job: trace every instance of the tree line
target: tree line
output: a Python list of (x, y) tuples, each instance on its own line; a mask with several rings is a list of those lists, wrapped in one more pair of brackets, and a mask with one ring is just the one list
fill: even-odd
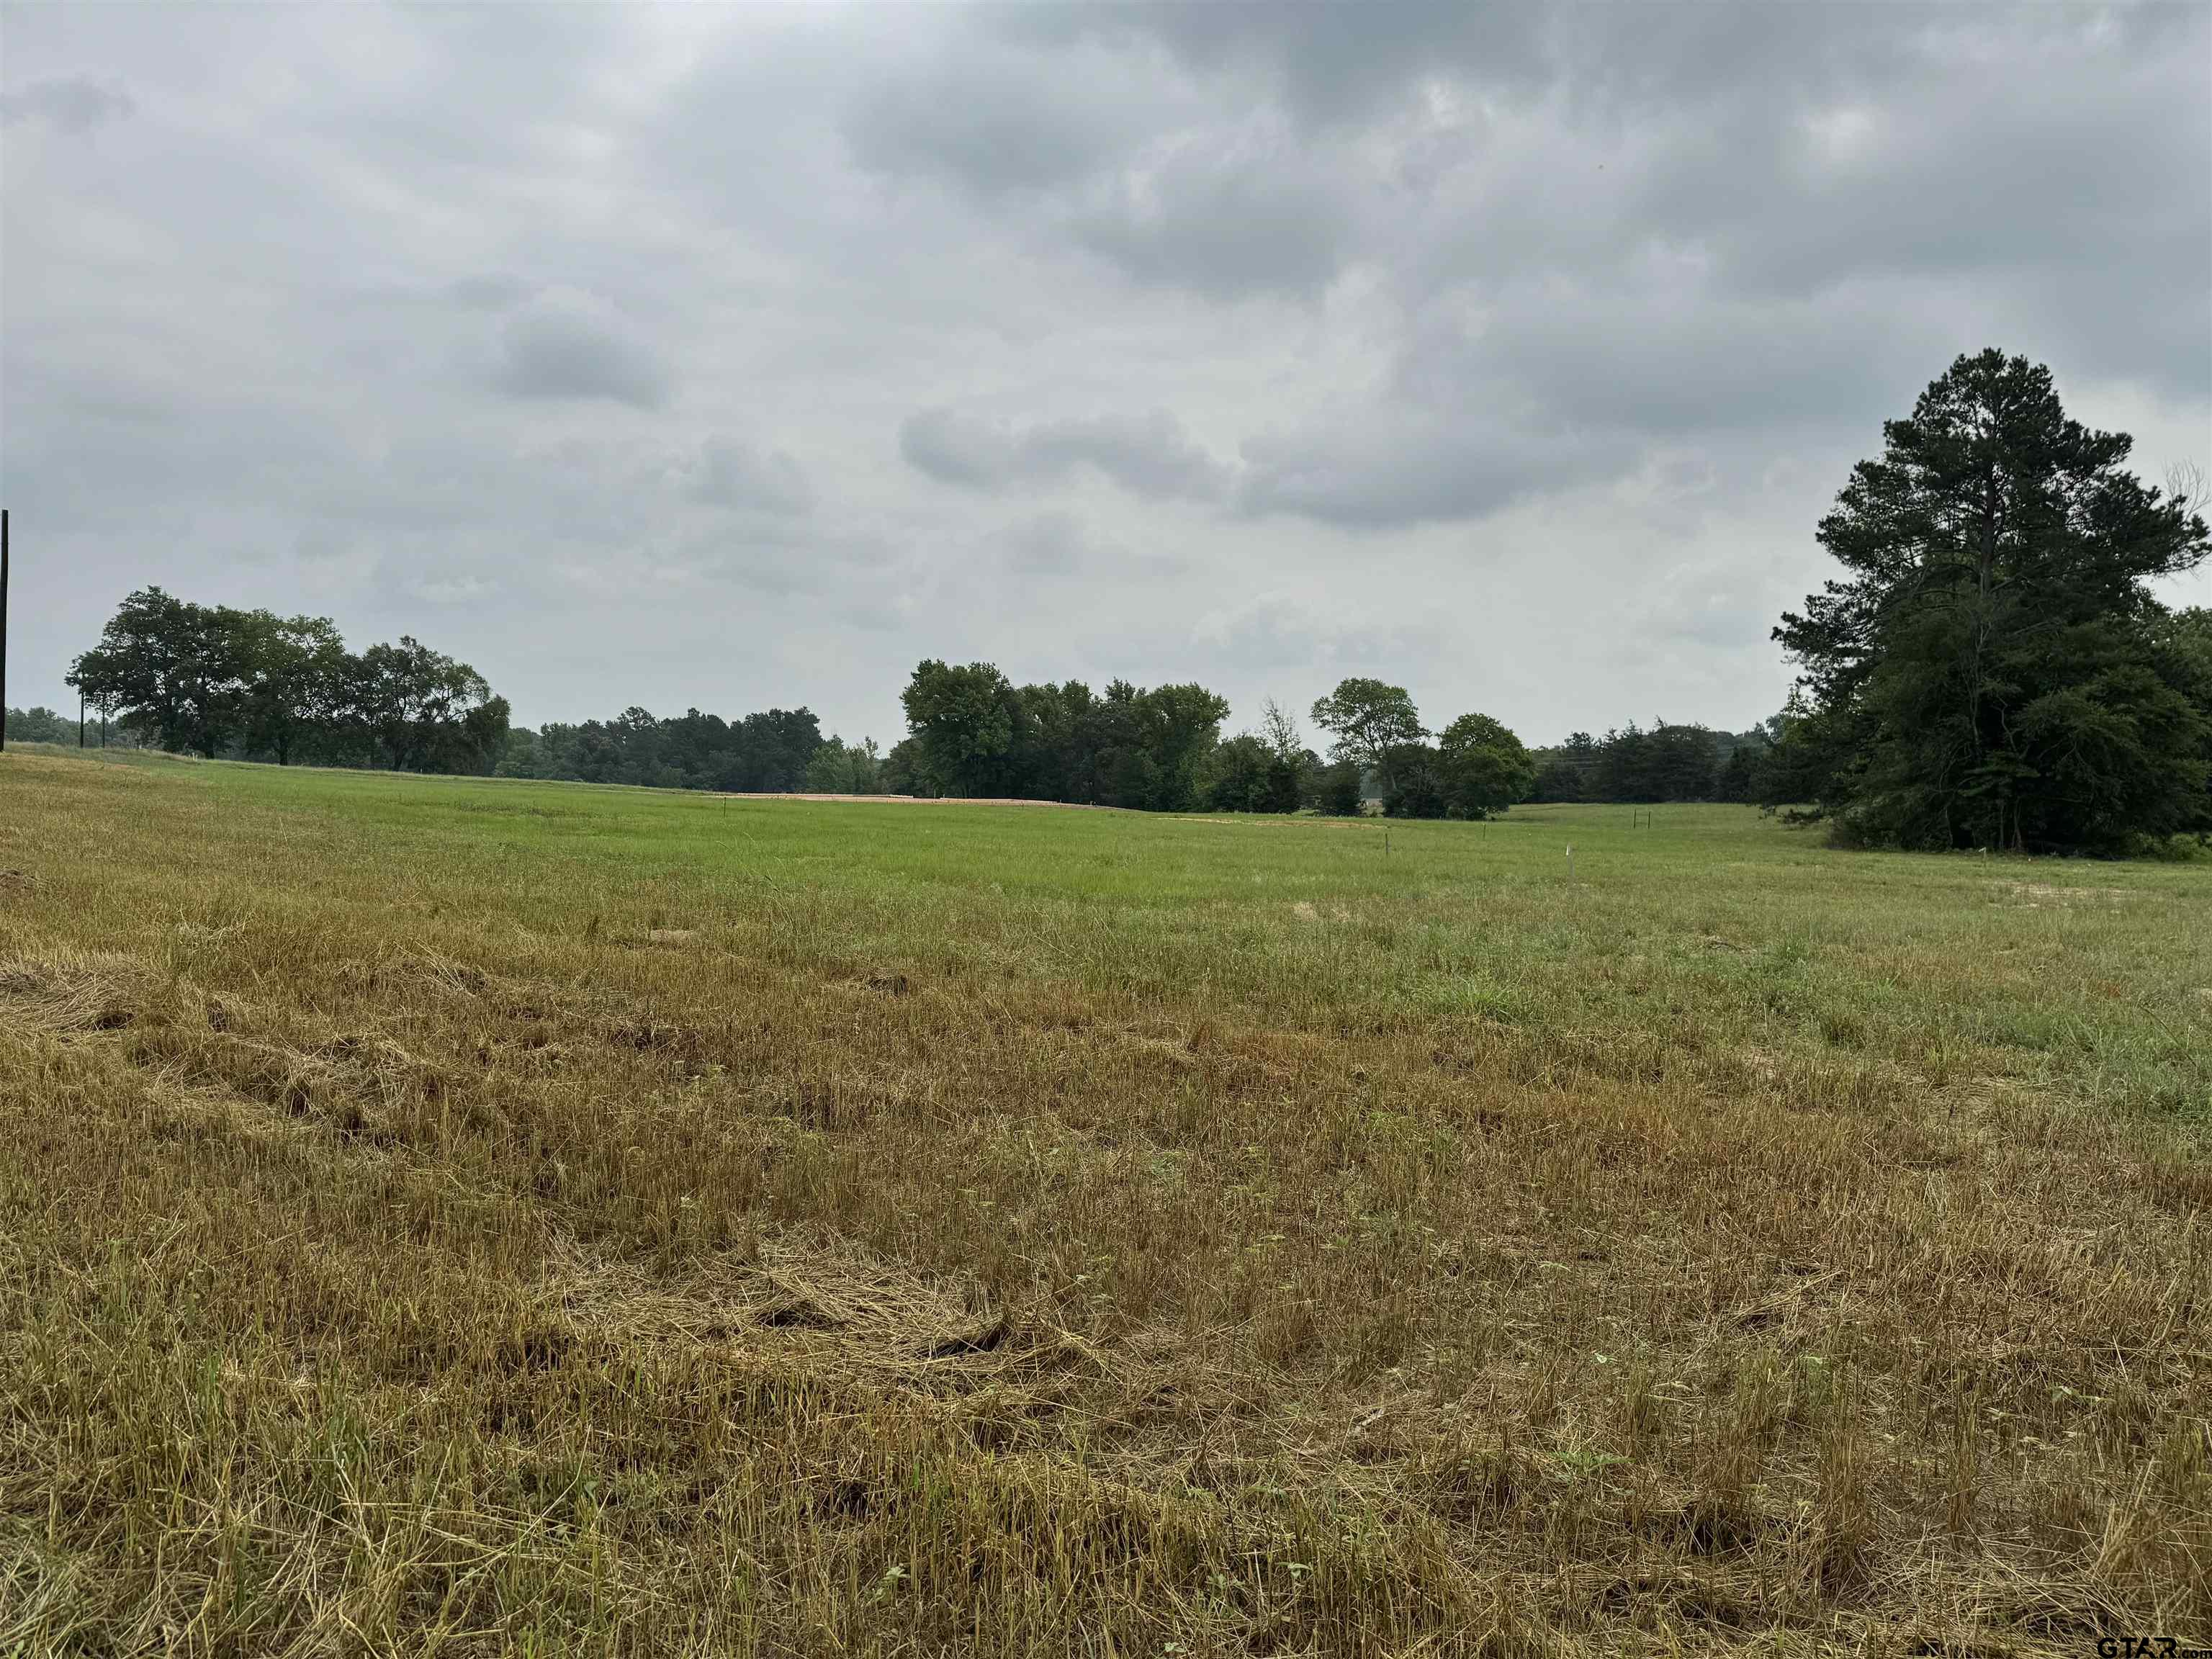
[[(823, 735), (810, 710), (775, 708), (729, 720), (694, 709), (665, 720), (635, 707), (609, 720), (513, 729), (507, 706), (472, 668), (407, 637), (352, 653), (330, 619), (198, 605), (149, 586), (129, 596), (68, 679), (128, 740), (206, 756), (712, 789), (1011, 797), (1166, 811), (1359, 812), (1372, 799), (1395, 817), (1481, 817), (1531, 801), (1748, 801), (1832, 825), (1840, 841), (1917, 848), (2114, 852), (2185, 834), (2212, 837), (2212, 611), (2166, 607), (2149, 584), (2202, 566), (2212, 543), (2189, 480), (2149, 489), (2125, 470), (2128, 435), (2088, 430), (2064, 415), (2047, 368), (1993, 350), (1959, 358), (1884, 434), (1884, 453), (1858, 465), (1816, 534), (1844, 570), (1773, 631), (1801, 674), (1783, 711), (1741, 733), (1657, 720), (1531, 751), (1495, 718), (1470, 712), (1431, 732), (1403, 686), (1349, 678), (1310, 707), (1325, 757), (1271, 699), (1257, 729), (1223, 737), (1227, 701), (1199, 684), (1012, 684), (991, 663), (921, 662), (902, 695), (908, 734), (888, 751)], [(42, 710), (9, 715), (12, 729), (69, 740), (66, 719)]]
[(81, 729), (80, 715), (38, 705), (27, 708), (9, 708), (4, 713), (8, 741), (76, 746), (82, 736), (88, 746), (137, 748), (143, 745), (134, 733), (110, 730), (100, 713), (88, 707), (85, 723)]
[(1117, 679), (1098, 693), (1081, 680), (1016, 686), (989, 662), (957, 665), (930, 659), (917, 665), (902, 697), (909, 734), (885, 757), (884, 772), (891, 787), (913, 793), (1047, 799), (1162, 811), (1358, 813), (1374, 788), (1389, 814), (1411, 817), (1486, 817), (1524, 797), (1534, 770), (1524, 745), (1498, 721), (1477, 713), (1462, 716), (1435, 734), (1424, 728), (1409, 693), (1376, 679), (1348, 678), (1311, 707), (1312, 721), (1332, 739), (1327, 759), (1307, 745), (1292, 715), (1268, 699), (1258, 730), (1222, 738), (1227, 701), (1194, 682), (1146, 689)]
[(1536, 774), (1528, 798), (1533, 802), (1647, 804), (1699, 801), (1746, 803), (1761, 800), (1775, 735), (1767, 723), (1736, 733), (1659, 720), (1648, 731), (1632, 721), (1599, 738), (1577, 731), (1558, 746), (1534, 750)]
[(100, 644), (76, 659), (67, 678), (91, 709), (116, 717), (132, 738), (174, 753), (434, 772), (488, 774), (504, 747), (509, 709), (474, 669), (407, 637), (352, 653), (330, 619), (200, 605), (175, 598), (155, 586), (130, 594), (106, 625)]
[(514, 729), (495, 769), (498, 775), (741, 793), (822, 792), (874, 794), (881, 789), (873, 742), (849, 747), (836, 738), (824, 738), (811, 710), (775, 708), (730, 720), (691, 708), (682, 716), (659, 720), (642, 708), (632, 707), (613, 720)]

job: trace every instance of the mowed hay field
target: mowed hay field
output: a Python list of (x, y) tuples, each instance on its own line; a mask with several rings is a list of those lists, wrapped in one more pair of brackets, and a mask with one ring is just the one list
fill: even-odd
[(1839, 853), (1745, 808), (1531, 808), (1480, 826), (1289, 821), (782, 801), (9, 752), (0, 781), (0, 1654), (2085, 1654), (2101, 1633), (2212, 1635), (2212, 864), (2086, 864)]

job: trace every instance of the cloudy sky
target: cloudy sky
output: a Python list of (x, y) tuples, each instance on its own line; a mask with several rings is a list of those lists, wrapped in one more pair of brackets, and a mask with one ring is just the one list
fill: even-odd
[(1078, 5), (320, 9), (6, 5), (0, 18), (0, 473), (17, 546), (9, 701), (61, 702), (65, 666), (131, 587), (335, 617), (356, 646), (409, 631), (477, 665), (526, 721), (807, 703), (846, 735), (898, 736), (897, 691), (919, 656), (994, 659), (1014, 678), (1200, 678), (1252, 720), (1267, 694), (1300, 708), (1347, 672), (1407, 684), (1433, 724), (1478, 707), (1537, 740), (1653, 715), (1739, 726), (1773, 709), (1789, 679), (1766, 629), (1823, 572), (1811, 529), (1852, 462), (1957, 352), (1996, 343), (2050, 362), (2074, 413), (2136, 433), (2142, 472), (2212, 453), (2212, 6), (1632, 5), (1547, 9), (1200, 3), (1136, 10)]

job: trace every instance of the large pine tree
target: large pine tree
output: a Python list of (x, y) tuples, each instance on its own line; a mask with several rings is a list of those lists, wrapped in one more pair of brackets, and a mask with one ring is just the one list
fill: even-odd
[(1920, 396), (1910, 418), (1886, 422), (1884, 454), (1860, 463), (1817, 533), (1846, 571), (1774, 631), (1803, 673), (1796, 742), (1819, 750), (1821, 804), (1855, 837), (1908, 846), (2109, 850), (2212, 823), (2206, 787), (2212, 713), (2148, 581), (2191, 569), (2212, 552), (2204, 520), (2121, 468), (2132, 446), (2127, 434), (2092, 431), (2066, 417), (2046, 368), (1993, 349), (1960, 358)]

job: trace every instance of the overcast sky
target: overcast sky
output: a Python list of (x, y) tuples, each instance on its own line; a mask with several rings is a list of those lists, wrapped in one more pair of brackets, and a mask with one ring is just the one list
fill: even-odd
[(1738, 727), (1773, 710), (1789, 681), (1768, 628), (1825, 573), (1811, 532), (1850, 465), (1957, 353), (1993, 343), (2048, 362), (2074, 414), (2136, 434), (2142, 473), (2212, 453), (2212, 6), (1613, 5), (1544, 10), (1361, 5), (371, 8), (8, 5), (0, 9), (0, 468), (16, 548), (9, 701), (62, 702), (65, 667), (131, 588), (334, 617), (356, 647), (407, 631), (478, 666), (525, 722), (807, 704), (844, 735), (900, 736), (897, 693), (918, 657), (993, 659), (1013, 678), (1201, 679), (1251, 722), (1267, 694), (1299, 708), (1348, 672), (1407, 684), (1432, 725), (1480, 708), (1538, 741), (1653, 715)]

